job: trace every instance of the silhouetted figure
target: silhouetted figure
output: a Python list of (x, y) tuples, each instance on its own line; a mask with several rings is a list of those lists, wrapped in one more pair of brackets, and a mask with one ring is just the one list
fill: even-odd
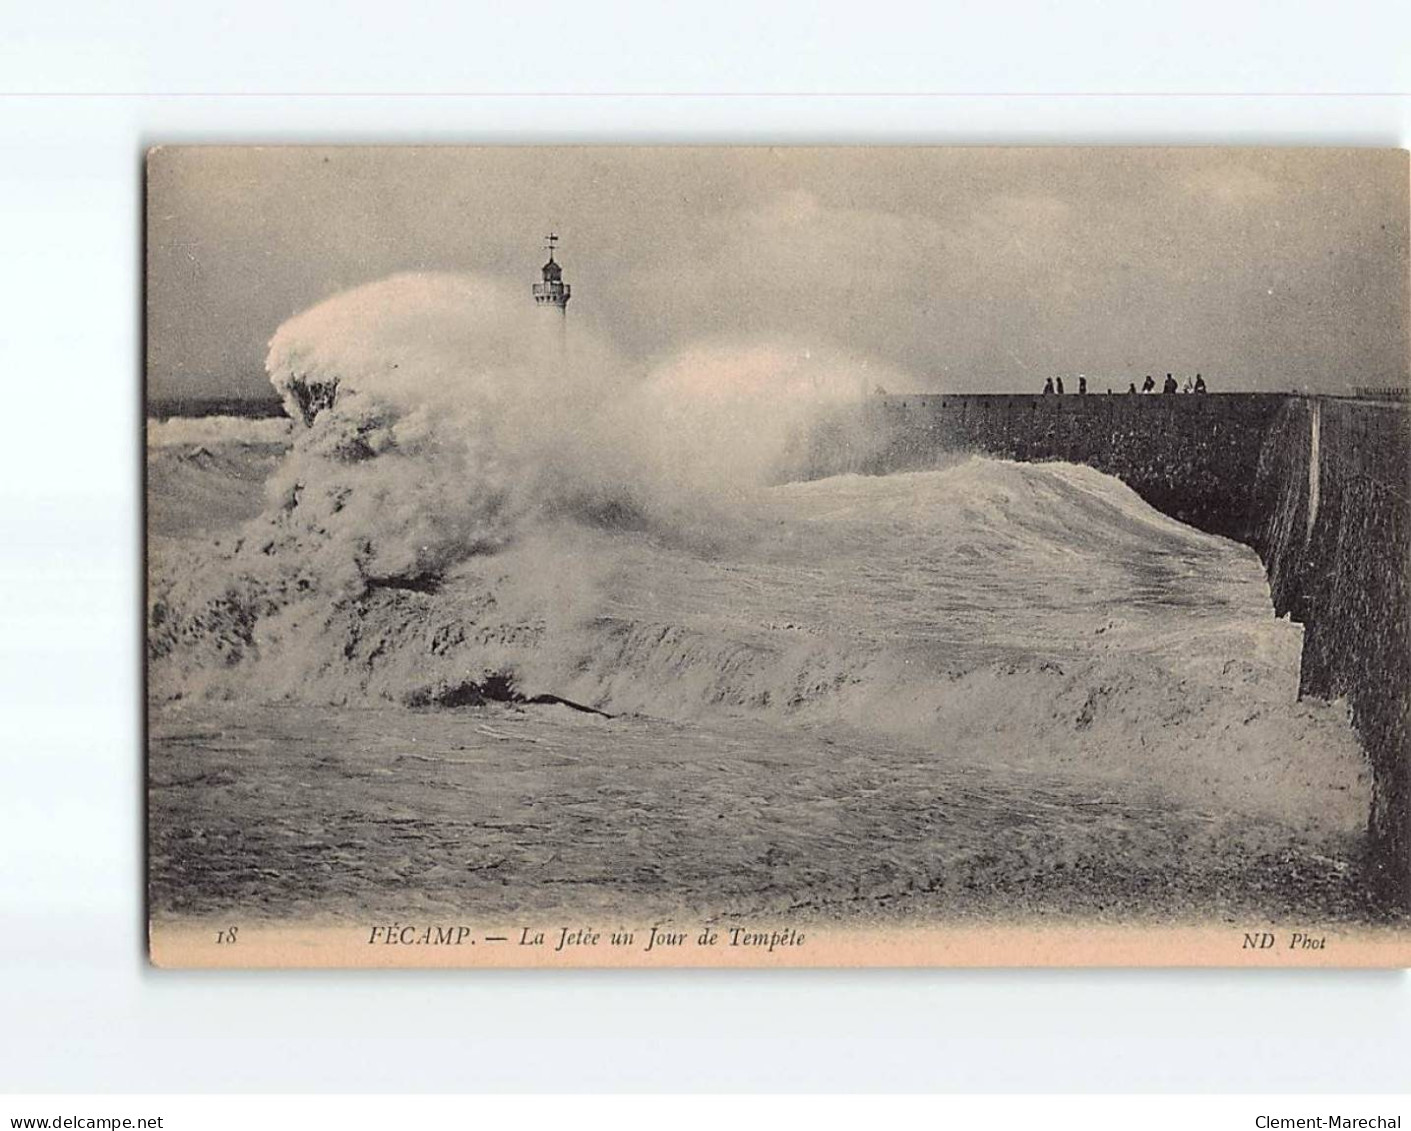
[(1080, 375), (1078, 393), (1084, 396), (1087, 392), (1087, 383), (1085, 375)]
[(1154, 392), (1155, 384), (1153, 377), (1151, 375), (1147, 375), (1141, 390), (1142, 394)]
[(1049, 395), (1055, 392), (1052, 378), (1047, 378), (1043, 390), (1043, 395)]
[(1056, 392), (1060, 395), (1064, 393), (1064, 387), (1061, 375), (1055, 379), (1056, 385)]
[(1134, 382), (1130, 382), (1129, 385), (1128, 394), (1137, 394), (1137, 389)]
[(1197, 373), (1195, 378), (1194, 391), (1197, 394), (1205, 394), (1207, 391), (1206, 385), (1201, 374)]
[(1176, 394), (1178, 391), (1178, 386), (1172, 374), (1167, 373), (1163, 386), (1163, 394)]

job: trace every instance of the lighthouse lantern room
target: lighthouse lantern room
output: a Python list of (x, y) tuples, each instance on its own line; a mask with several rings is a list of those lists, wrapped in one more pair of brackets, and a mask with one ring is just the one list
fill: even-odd
[(542, 281), (534, 284), (532, 289), (535, 303), (542, 307), (556, 308), (566, 318), (566, 308), (571, 296), (571, 286), (562, 280), (562, 268), (556, 261), (554, 255), (554, 247), (559, 238), (556, 233), (551, 233), (545, 237), (549, 258), (542, 268)]

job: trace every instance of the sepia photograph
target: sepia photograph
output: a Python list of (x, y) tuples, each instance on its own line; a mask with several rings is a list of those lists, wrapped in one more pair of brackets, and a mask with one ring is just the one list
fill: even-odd
[(495, 147), (174, 146), (150, 149), (145, 168), (145, 570), (146, 848), (149, 955), (157, 966), (1404, 966), (1411, 962), (1411, 361), (1407, 152), (1372, 148)]

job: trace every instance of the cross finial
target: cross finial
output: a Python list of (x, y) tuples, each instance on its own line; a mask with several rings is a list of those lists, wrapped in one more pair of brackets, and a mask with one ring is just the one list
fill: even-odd
[(545, 238), (550, 259), (553, 260), (554, 250), (554, 246), (559, 238), (557, 234), (551, 231)]

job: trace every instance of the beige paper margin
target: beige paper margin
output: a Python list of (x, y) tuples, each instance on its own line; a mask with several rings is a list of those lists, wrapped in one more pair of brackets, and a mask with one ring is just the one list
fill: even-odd
[[(803, 945), (766, 948), (727, 945), (730, 925), (712, 927), (721, 937), (717, 946), (695, 945), (703, 925), (672, 924), (668, 929), (686, 933), (686, 945), (645, 951), (648, 927), (637, 928), (633, 947), (611, 946), (605, 929), (598, 945), (554, 951), (562, 927), (576, 930), (583, 925), (565, 921), (528, 927), (545, 935), (544, 946), (520, 945), (524, 923), (500, 927), (478, 925), (457, 945), (369, 941), (375, 927), (390, 928), (385, 922), (354, 927), (287, 924), (240, 924), (236, 943), (217, 942), (220, 923), (156, 922), (149, 925), (150, 959), (160, 968), (420, 968), (447, 969), (941, 967), (1207, 967), (1272, 968), (1316, 967), (1401, 968), (1411, 966), (1411, 929), (1401, 926), (1324, 929), (1305, 926), (1137, 926), (1017, 924), (950, 927), (847, 928), (748, 923), (749, 932), (793, 929), (804, 934)], [(1321, 949), (1294, 945), (1296, 935), (1325, 940)], [(425, 928), (455, 924), (398, 924), (419, 935)], [(1272, 946), (1248, 946), (1247, 935), (1259, 942), (1272, 935)], [(486, 942), (486, 936), (504, 937), (504, 942)]]

